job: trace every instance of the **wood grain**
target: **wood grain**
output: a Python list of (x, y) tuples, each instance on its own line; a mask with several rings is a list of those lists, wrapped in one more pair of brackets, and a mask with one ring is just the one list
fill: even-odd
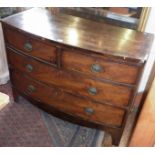
[[(90, 56), (92, 55), (86, 55), (78, 53), (78, 51), (64, 51), (62, 57), (62, 66), (67, 69), (81, 72), (84, 74), (89, 75), (92, 77), (97, 77), (106, 79), (118, 82), (130, 84), (134, 84), (137, 82), (137, 78), (139, 74), (140, 67), (133, 66), (121, 63), (111, 62), (113, 61), (103, 59), (100, 55), (100, 57)], [(93, 65), (96, 64), (100, 66), (102, 70), (100, 72), (96, 72), (92, 71), (92, 65)]]
[[(50, 105), (59, 109), (64, 112), (81, 117), (85, 119), (90, 121), (94, 121), (102, 124), (112, 125), (118, 127), (120, 127), (122, 123), (123, 117), (125, 113), (123, 110), (116, 108), (110, 107), (112, 106), (103, 105), (95, 103), (85, 100), (79, 98), (69, 94), (59, 89), (52, 87), (45, 86), (45, 85), (35, 81), (31, 79), (26, 76), (21, 75), (21, 72), (12, 72), (12, 82), (15, 88), (16, 88), (27, 95), (30, 96), (39, 101)], [(91, 114), (85, 112), (85, 108), (89, 108), (88, 107), (93, 109), (95, 113)], [(36, 88), (35, 89), (35, 90), (31, 92), (28, 88), (30, 85)]]
[[(115, 85), (98, 81), (75, 74), (64, 72), (66, 71), (58, 70), (51, 66), (41, 63), (23, 55), (20, 55), (9, 50), (8, 48), (8, 60), (12, 67), (17, 69), (27, 74), (35, 79), (51, 85), (55, 85), (64, 89), (69, 92), (74, 94), (78, 94), (81, 96), (85, 96), (100, 102), (106, 102), (110, 103), (114, 105), (118, 105), (125, 106), (129, 104), (129, 100), (132, 94), (132, 92), (131, 88), (125, 86)], [(96, 88), (97, 90), (97, 94), (95, 95), (89, 93), (88, 90), (90, 88)], [(33, 71), (29, 72), (26, 67), (27, 65), (31, 65), (33, 67)], [(47, 74), (43, 74), (44, 71)]]
[(144, 61), (147, 59), (152, 42), (153, 38), (153, 35), (145, 33), (145, 34), (128, 29), (112, 26), (107, 24), (103, 24), (89, 20), (69, 15), (61, 14), (54, 15), (49, 11), (39, 8), (35, 8), (6, 18), (2, 21), (7, 24), (34, 35), (43, 37), (43, 38), (57, 42), (63, 44), (78, 48), (93, 51), (97, 53), (118, 57), (125, 59), (134, 60), (139, 62)]
[[(5, 33), (6, 41), (11, 46), (13, 46), (13, 48), (20, 50), (26, 54), (30, 56), (34, 56), (38, 58), (42, 59), (50, 63), (56, 64), (56, 52), (57, 48), (54, 46), (44, 43), (40, 40), (38, 40), (26, 35), (21, 32), (15, 31), (15, 29), (11, 29), (6, 27), (4, 28)], [(26, 50), (24, 47), (24, 46), (27, 42), (28, 43), (32, 46), (32, 50), (30, 51)]]
[(146, 33), (137, 32), (132, 30), (99, 23), (73, 16), (62, 14), (55, 15), (43, 8), (36, 8), (8, 17), (2, 20), (2, 24), (3, 28), (11, 77), (15, 100), (20, 94), (33, 103), (44, 109), (60, 116), (65, 119), (71, 116), (70, 120), (92, 127), (103, 129), (112, 135), (113, 144), (118, 145), (128, 117), (133, 107), (133, 104), (136, 98), (138, 86), (141, 76), (149, 55), (153, 39), (153, 35)]

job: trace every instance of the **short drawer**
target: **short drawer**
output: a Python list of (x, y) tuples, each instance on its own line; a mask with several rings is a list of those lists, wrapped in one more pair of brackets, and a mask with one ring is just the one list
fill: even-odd
[(54, 46), (53, 46), (41, 41), (42, 40), (35, 39), (23, 33), (10, 28), (5, 27), (4, 31), (6, 42), (18, 50), (19, 50), (30, 56), (33, 56), (41, 59), (44, 60), (49, 61), (47, 62), (55, 64), (56, 62), (56, 52), (57, 48)]
[(114, 126), (119, 127), (122, 125), (122, 121), (124, 117), (125, 113), (125, 111), (121, 109), (117, 108), (114, 108), (110, 106), (98, 104), (82, 99), (55, 88), (49, 87), (39, 82), (33, 80), (27, 76), (20, 73), (21, 72), (12, 71), (11, 73), (11, 77), (13, 86), (19, 90), (20, 92), (24, 93), (35, 100), (39, 100), (39, 101), (52, 106), (63, 112), (70, 114), (74, 116), (78, 116), (84, 119), (101, 124), (113, 125)]
[(139, 68), (137, 66), (133, 66), (129, 65), (106, 60), (100, 57), (95, 57), (82, 54), (76, 51), (64, 51), (63, 54), (62, 59), (62, 63), (63, 67), (69, 70), (78, 71), (84, 74), (90, 75), (92, 77), (103, 78), (105, 79), (123, 83), (130, 84), (134, 84), (136, 83), (139, 72)]
[(129, 103), (129, 101), (132, 96), (132, 89), (126, 86), (116, 85), (99, 81), (94, 80), (90, 78), (76, 74), (74, 74), (61, 70), (59, 70), (53, 67), (40, 62), (33, 59), (17, 53), (13, 52), (8, 49), (8, 59), (9, 63), (12, 67), (21, 71), (38, 80), (48, 84), (55, 85), (62, 88), (67, 90), (68, 92), (85, 97), (89, 98), (89, 99), (105, 103), (106, 102), (110, 103), (111, 104), (122, 106), (127, 106)]

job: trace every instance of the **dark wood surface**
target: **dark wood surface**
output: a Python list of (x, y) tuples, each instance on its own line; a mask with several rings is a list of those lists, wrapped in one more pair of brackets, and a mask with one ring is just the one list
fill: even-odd
[(67, 15), (60, 14), (54, 15), (50, 12), (44, 9), (40, 9), (36, 8), (7, 18), (2, 21), (9, 65), (11, 72), (11, 79), (15, 98), (20, 94), (29, 100), (47, 110), (56, 113), (55, 111), (59, 111), (67, 115), (73, 116), (73, 120), (76, 118), (91, 125), (95, 127), (99, 126), (112, 134), (113, 143), (118, 145), (122, 133), (125, 126), (128, 115), (132, 109), (137, 92), (139, 83), (149, 54), (153, 38), (151, 34), (142, 33), (127, 29), (116, 27), (109, 25), (98, 23), (84, 19)]
[[(28, 36), (23, 34), (24, 33), (20, 33), (14, 29), (7, 29), (7, 28), (5, 29), (6, 39), (8, 43), (9, 44), (15, 47), (15, 48), (20, 50), (31, 56), (33, 56), (37, 57), (54, 64), (56, 63), (56, 47), (46, 44), (39, 40), (37, 40)], [(32, 49), (27, 49), (24, 47), (26, 44), (30, 44)], [(46, 52), (49, 51), (51, 52)]]
[(47, 104), (44, 102), (42, 102), (38, 101), (31, 97), (18, 90), (14, 87), (12, 86), (13, 91), (15, 100), (16, 100), (17, 103), (18, 101), (18, 100), (21, 95), (31, 102), (33, 104), (44, 110), (50, 114), (51, 114), (66, 121), (66, 120), (71, 122), (77, 124), (88, 127), (93, 128), (99, 129), (111, 134), (113, 139), (112, 140), (114, 141), (112, 141), (114, 145), (118, 145), (121, 137), (122, 132), (122, 128), (114, 128), (114, 126), (110, 127), (106, 126), (107, 125), (103, 125), (93, 122), (88, 121), (90, 120), (81, 119), (80, 117), (76, 117), (74, 116), (61, 111), (59, 109), (52, 107), (50, 106), (52, 105)]
[(123, 59), (128, 59), (137, 61), (142, 62), (146, 60), (148, 56), (153, 39), (153, 35), (145, 33), (137, 32), (133, 30), (117, 27), (92, 21), (69, 15), (60, 14), (54, 15), (50, 12), (44, 9), (39, 8), (35, 8), (6, 18), (3, 20), (5, 23), (24, 31), (49, 40), (52, 41), (71, 46), (92, 51), (109, 56), (113, 56), (120, 57)]
[[(97, 101), (104, 102), (108, 102), (109, 104), (116, 105), (125, 106), (129, 104), (129, 100), (132, 94), (132, 89), (126, 86), (115, 85), (98, 81), (92, 80), (94, 79), (84, 77), (74, 73), (75, 74), (64, 72), (66, 71), (58, 70), (53, 67), (44, 64), (23, 55), (20, 55), (16, 53), (9, 49), (7, 49), (8, 53), (8, 60), (12, 67), (16, 68), (22, 72), (27, 74), (33, 78), (37, 80), (41, 81), (50, 85), (54, 85), (58, 87), (64, 88), (65, 90), (70, 92), (74, 94), (79, 94), (79, 95), (88, 97)], [(88, 89), (93, 87), (97, 89), (97, 94), (93, 95), (88, 92)], [(27, 68), (28, 65), (32, 66), (33, 70), (30, 72)]]
[[(103, 78), (106, 79), (122, 83), (130, 84), (134, 84), (137, 82), (138, 74), (139, 76), (140, 67), (137, 66), (137, 67), (127, 64), (116, 62), (112, 62), (110, 59), (109, 61), (104, 59), (101, 57), (96, 57), (89, 55), (80, 54), (79, 52), (75, 51), (64, 51), (62, 57), (62, 66), (67, 69), (81, 72), (84, 74), (89, 75), (93, 77)], [(96, 65), (96, 64), (100, 66), (101, 67), (101, 71), (98, 72), (92, 71), (92, 65)], [(81, 61), (82, 60), (84, 61)]]
[[(69, 69), (78, 71), (82, 72), (86, 74), (91, 74), (91, 76), (94, 76), (103, 78), (118, 82), (126, 83), (130, 84), (134, 84), (136, 83), (139, 70), (139, 66), (136, 67), (131, 65), (127, 65), (123, 63), (113, 62), (111, 60), (107, 60), (106, 62), (105, 58), (95, 56), (80, 54), (80, 52), (76, 51), (73, 52), (72, 50), (70, 51), (64, 50), (62, 57), (62, 67)], [(7, 27), (5, 32), (6, 36), (7, 43), (31, 56), (37, 57), (49, 62), (50, 63), (56, 63), (56, 58), (57, 44), (53, 45), (46, 44), (22, 33), (20, 33), (14, 29), (8, 28)], [(97, 64), (101, 66), (102, 67), (102, 71), (98, 73), (96, 73), (92, 72), (91, 67), (93, 64)], [(30, 51), (24, 48), (24, 44), (28, 43), (32, 46), (32, 50)], [(80, 60), (83, 59), (83, 61)], [(128, 72), (125, 71), (128, 70)], [(46, 51), (51, 51), (49, 52)], [(115, 71), (117, 70), (118, 72)]]
[[(101, 124), (114, 125), (112, 126), (120, 127), (122, 124), (122, 122), (125, 112), (124, 110), (118, 108), (114, 108), (110, 106), (94, 103), (90, 101), (85, 100), (78, 97), (76, 97), (53, 87), (48, 87), (41, 83), (31, 79), (27, 76), (21, 75), (21, 72), (12, 72), (12, 82), (15, 88), (16, 88), (27, 95), (41, 102), (44, 102), (66, 113), (68, 113), (72, 115), (78, 116), (90, 121), (94, 121)], [(90, 108), (94, 111), (91, 113), (87, 113), (85, 109)], [(29, 89), (29, 86), (33, 86), (35, 88), (34, 92)], [(115, 119), (112, 118), (115, 116)]]

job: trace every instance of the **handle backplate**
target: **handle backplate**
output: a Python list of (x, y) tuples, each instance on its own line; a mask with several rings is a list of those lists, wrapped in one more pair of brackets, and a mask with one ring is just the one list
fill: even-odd
[(32, 85), (28, 85), (27, 90), (28, 93), (32, 93), (35, 92), (36, 88)]
[(91, 67), (91, 71), (94, 72), (98, 73), (103, 71), (103, 69), (101, 65), (99, 64), (92, 64)]
[(87, 91), (88, 91), (88, 93), (92, 95), (96, 95), (98, 92), (96, 88), (94, 87), (89, 87)]
[(89, 114), (90, 115), (94, 114), (95, 111), (93, 111), (95, 110), (89, 107), (88, 107), (84, 109), (85, 113)]
[(29, 52), (31, 52), (33, 48), (32, 49), (32, 44), (30, 42), (26, 42), (24, 45), (24, 49)]
[(26, 65), (26, 69), (28, 72), (32, 72), (33, 70), (33, 66), (29, 64)]

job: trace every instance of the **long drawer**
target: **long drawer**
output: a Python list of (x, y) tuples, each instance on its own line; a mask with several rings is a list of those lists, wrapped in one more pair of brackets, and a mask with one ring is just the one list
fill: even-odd
[(118, 108), (114, 108), (110, 106), (94, 103), (80, 98), (65, 92), (57, 88), (47, 86), (41, 83), (31, 79), (31, 78), (26, 75), (22, 74), (21, 72), (15, 71), (11, 71), (11, 77), (13, 86), (21, 92), (27, 95), (35, 100), (39, 100), (39, 101), (52, 106), (64, 112), (72, 115), (81, 117), (87, 120), (99, 123), (99, 124), (103, 124), (112, 125), (117, 127), (121, 127), (123, 119), (125, 114), (124, 110)]
[(135, 84), (139, 75), (140, 67), (134, 66), (128, 64), (116, 62), (108, 60), (103, 59), (101, 55), (100, 57), (82, 54), (80, 52), (76, 51), (64, 51), (62, 57), (62, 63), (63, 67), (69, 70), (71, 70), (81, 72), (84, 74), (90, 75), (92, 77), (103, 78), (105, 79), (123, 83), (130, 84)]
[(36, 79), (37, 80), (50, 84), (56, 85), (67, 90), (68, 91), (72, 93), (81, 95), (97, 101), (103, 102), (107, 102), (112, 104), (117, 105), (125, 106), (129, 104), (129, 100), (132, 94), (132, 89), (126, 86), (115, 85), (110, 83), (100, 82), (102, 81), (96, 81), (90, 78), (85, 77), (77, 74), (72, 74), (68, 72), (66, 72), (62, 70), (58, 70), (58, 69), (35, 60), (29, 57), (16, 53), (9, 49), (7, 49), (8, 53), (8, 60), (12, 67), (13, 67), (23, 72)]
[(8, 28), (4, 26), (5, 30), (4, 32), (7, 43), (9, 44), (18, 50), (22, 51), (23, 52), (28, 55), (36, 57), (44, 60), (50, 63), (56, 64), (56, 53), (57, 49), (56, 46), (53, 46), (41, 41), (42, 40), (35, 39), (25, 34), (14, 29)]

